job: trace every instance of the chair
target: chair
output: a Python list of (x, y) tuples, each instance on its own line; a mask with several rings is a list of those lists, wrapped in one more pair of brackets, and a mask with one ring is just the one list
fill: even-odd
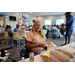
[(26, 35), (25, 30), (17, 30), (18, 32), (19, 38), (22, 39), (26, 38)]
[(17, 50), (19, 45), (20, 47), (20, 40), (19, 39), (18, 32), (13, 32), (13, 34), (12, 45), (13, 45), (15, 39), (17, 43)]
[(13, 37), (9, 37), (7, 32), (5, 31), (3, 31), (4, 35), (4, 39), (7, 40), (7, 44), (8, 46), (8, 42), (10, 38), (13, 39), (11, 38)]
[(56, 39), (57, 35), (57, 30), (53, 29), (52, 28), (51, 33), (52, 37), (54, 38), (55, 37)]
[(22, 46), (25, 46), (25, 42), (26, 36), (25, 30), (16, 30), (18, 31), (18, 35), (20, 40), (24, 40), (24, 45)]
[(25, 31), (26, 35), (26, 39), (27, 37), (27, 35), (29, 31)]
[(5, 31), (3, 31), (4, 35), (4, 38), (7, 39), (8, 37), (8, 33)]

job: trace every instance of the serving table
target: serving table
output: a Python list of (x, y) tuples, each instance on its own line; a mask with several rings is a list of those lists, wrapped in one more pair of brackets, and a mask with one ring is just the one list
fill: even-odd
[[(75, 47), (70, 46), (73, 45), (75, 45), (75, 42), (72, 42), (72, 43), (59, 47), (58, 48), (55, 44), (52, 46), (48, 47), (48, 50), (53, 51), (55, 49), (61, 49), (70, 53), (73, 54), (75, 53)], [(40, 54), (35, 56), (34, 57), (34, 62), (43, 62), (43, 61), (40, 55), (42, 54)], [(21, 60), (18, 62), (30, 62), (29, 59), (29, 58)], [(75, 60), (72, 59), (71, 61), (75, 61)]]
[[(34, 56), (34, 62), (43, 62), (42, 58), (40, 56), (41, 54)], [(47, 49), (51, 51), (57, 48), (57, 47), (54, 43), (53, 46), (48, 47)], [(30, 62), (29, 58), (21, 60), (18, 62)]]

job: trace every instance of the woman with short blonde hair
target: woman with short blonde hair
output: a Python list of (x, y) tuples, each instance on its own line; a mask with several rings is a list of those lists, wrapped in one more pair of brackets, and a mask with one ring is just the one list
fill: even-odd
[(30, 49), (34, 52), (35, 56), (36, 54), (40, 54), (45, 47), (45, 46), (46, 45), (41, 43), (45, 42), (45, 35), (42, 29), (39, 21), (35, 21), (33, 25), (33, 27), (31, 31), (30, 30), (27, 36), (26, 46), (29, 48), (32, 48)]

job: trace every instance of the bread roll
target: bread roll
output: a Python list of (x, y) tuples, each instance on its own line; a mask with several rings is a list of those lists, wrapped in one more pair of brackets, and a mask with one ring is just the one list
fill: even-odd
[(61, 52), (67, 55), (68, 55), (72, 60), (73, 56), (71, 53), (64, 51), (60, 49), (54, 49)]
[(68, 62), (70, 60), (66, 59), (64, 58), (66, 57), (60, 56), (62, 55), (58, 53), (53, 51), (50, 51), (50, 54), (54, 55), (57, 59), (63, 62)]

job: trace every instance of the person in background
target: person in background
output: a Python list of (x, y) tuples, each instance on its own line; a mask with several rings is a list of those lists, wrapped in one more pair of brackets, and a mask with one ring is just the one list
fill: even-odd
[(37, 20), (33, 20), (33, 25), (34, 23), (34, 22)]
[(62, 27), (60, 29), (61, 34), (64, 35), (65, 29), (64, 24), (62, 24)]
[(47, 31), (46, 38), (48, 38), (48, 33), (49, 35), (48, 28), (45, 24), (45, 27)]
[(27, 25), (24, 26), (27, 28)]
[(58, 29), (55, 24), (51, 29), (56, 29), (57, 30)]
[(16, 30), (19, 30), (19, 25), (16, 25), (16, 29), (15, 27), (14, 32), (19, 32)]
[(45, 28), (45, 24), (42, 28), (45, 35), (47, 34), (47, 29)]
[(54, 25), (51, 25), (51, 29), (53, 26)]
[(46, 31), (45, 24), (42, 29), (45, 29)]
[(25, 26), (23, 25), (25, 24), (22, 24), (21, 29), (27, 30)]
[(56, 27), (59, 29), (58, 24)]
[(48, 30), (46, 26), (45, 24), (43, 27), (44, 28), (42, 28), (46, 36), (47, 39), (48, 37), (48, 33), (49, 35)]
[(41, 28), (40, 22), (39, 21), (35, 21), (33, 25), (33, 26), (32, 30), (28, 32), (26, 44), (27, 48), (30, 48), (32, 52), (33, 50), (34, 54), (35, 55), (40, 54), (44, 49), (45, 48), (45, 44), (41, 44), (44, 42), (45, 42), (45, 35), (42, 29)]
[(48, 31), (48, 28), (45, 24), (45, 27)]
[[(66, 32), (65, 39), (65, 43), (62, 45), (61, 46), (65, 45), (70, 43), (70, 38), (73, 30), (73, 26), (74, 18), (71, 14), (71, 12), (67, 12), (65, 13), (66, 21)], [(67, 41), (67, 39), (68, 39), (68, 40)]]
[(11, 26), (9, 24), (8, 27), (6, 31), (8, 32), (9, 37), (13, 37), (12, 30), (11, 31)]
[(51, 31), (51, 27), (52, 26), (48, 25), (48, 33), (52, 32)]
[(34, 25), (30, 25), (29, 30), (29, 31), (32, 30), (33, 26)]
[(6, 32), (9, 27), (7, 24), (5, 30)]
[(51, 28), (51, 30), (57, 30), (57, 37), (60, 38), (60, 32), (58, 28), (57, 28), (55, 24), (54, 27)]

